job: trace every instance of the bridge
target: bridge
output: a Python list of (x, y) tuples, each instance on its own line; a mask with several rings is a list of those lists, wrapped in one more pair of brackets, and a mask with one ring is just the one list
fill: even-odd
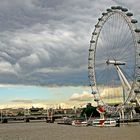
[(51, 115), (50, 116), (48, 115), (31, 115), (17, 116), (5, 116), (1, 117), (1, 123), (8, 123), (10, 121), (19, 121), (30, 122), (30, 120), (46, 120), (46, 122), (48, 122), (52, 123), (56, 120), (54, 119), (57, 119), (65, 117), (75, 117), (78, 115), (74, 114), (55, 114)]

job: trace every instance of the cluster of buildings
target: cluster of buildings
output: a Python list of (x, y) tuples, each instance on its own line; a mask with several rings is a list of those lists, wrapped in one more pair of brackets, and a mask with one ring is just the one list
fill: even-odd
[(54, 115), (61, 114), (80, 114), (82, 109), (83, 108), (72, 108), (62, 109), (61, 107), (56, 109), (49, 108), (51, 109), (37, 108), (33, 107), (29, 109), (21, 108), (16, 109), (10, 108), (1, 109), (0, 111), (0, 115), (2, 116), (11, 117), (18, 116), (22, 116), (37, 115), (46, 115), (50, 112), (52, 112), (52, 114), (56, 114)]

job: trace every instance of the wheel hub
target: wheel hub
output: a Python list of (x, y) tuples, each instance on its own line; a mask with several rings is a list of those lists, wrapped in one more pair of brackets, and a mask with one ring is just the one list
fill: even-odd
[(109, 58), (106, 62), (107, 65), (111, 64), (118, 65), (125, 65), (126, 63), (126, 62), (114, 60), (109, 60)]

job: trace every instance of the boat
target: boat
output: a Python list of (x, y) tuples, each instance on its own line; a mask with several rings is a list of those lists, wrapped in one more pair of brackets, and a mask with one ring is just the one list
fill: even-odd
[(72, 118), (68, 117), (61, 117), (63, 118), (55, 119), (56, 124), (57, 123), (58, 124), (71, 125), (72, 123)]
[(115, 119), (111, 118), (105, 118), (103, 119), (94, 119), (92, 122), (92, 126), (102, 126), (109, 127), (113, 127), (117, 126), (117, 123)]
[(88, 126), (88, 121), (87, 121), (83, 119), (77, 119), (73, 120), (71, 125), (74, 126)]

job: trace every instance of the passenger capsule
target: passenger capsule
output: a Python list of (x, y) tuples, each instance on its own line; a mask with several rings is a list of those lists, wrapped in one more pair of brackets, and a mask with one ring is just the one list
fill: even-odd
[(134, 92), (136, 93), (140, 93), (140, 89), (135, 89)]
[(128, 12), (126, 15), (129, 16), (133, 16), (133, 13)]
[(135, 29), (136, 34), (137, 33), (140, 33), (140, 29)]
[(88, 58), (88, 60), (92, 60), (92, 58)]
[(95, 32), (93, 32), (92, 35), (97, 35), (97, 33)]
[(116, 6), (112, 6), (111, 9), (115, 10), (116, 8)]
[(93, 67), (89, 66), (88, 69), (93, 69)]
[(123, 8), (121, 9), (123, 12), (127, 12), (129, 10), (127, 8)]
[(120, 6), (118, 6), (115, 8), (121, 10), (123, 8)]
[(94, 49), (89, 49), (89, 52), (94, 51)]
[(95, 86), (95, 84), (93, 83), (88, 86)]
[(99, 25), (95, 25), (96, 28), (99, 28), (101, 26)]
[(103, 16), (107, 15), (107, 13), (102, 13)]
[(135, 19), (133, 19), (132, 18), (131, 23), (135, 23), (134, 24), (139, 22)]
[(90, 43), (95, 43), (95, 41), (93, 40), (91, 40)]
[(98, 18), (99, 21), (103, 21), (103, 19), (102, 18)]
[(131, 103), (135, 103), (136, 101), (136, 99), (131, 99), (130, 101)]
[(100, 100), (96, 98), (96, 99), (93, 100), (96, 102), (98, 102)]
[(112, 12), (112, 10), (110, 9), (105, 10), (108, 12)]
[(96, 91), (92, 91), (91, 95), (92, 93), (93, 95), (98, 93)]

